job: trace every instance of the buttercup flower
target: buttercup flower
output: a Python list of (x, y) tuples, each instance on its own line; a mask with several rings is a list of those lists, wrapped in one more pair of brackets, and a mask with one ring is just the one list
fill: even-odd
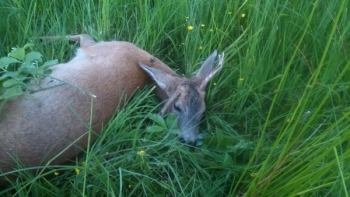
[(249, 175), (254, 178), (255, 176), (256, 178), (257, 173), (253, 172)]
[(136, 153), (141, 156), (144, 155), (145, 155), (145, 151), (143, 150), (141, 150)]
[(189, 27), (188, 25), (188, 30), (191, 31), (192, 31), (194, 27), (190, 25)]

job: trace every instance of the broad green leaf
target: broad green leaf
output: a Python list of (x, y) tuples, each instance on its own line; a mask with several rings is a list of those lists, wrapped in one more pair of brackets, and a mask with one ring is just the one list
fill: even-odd
[(36, 46), (32, 43), (28, 43), (22, 48), (25, 49), (31, 47), (32, 47)]
[(25, 61), (28, 65), (32, 63), (31, 62), (35, 61), (36, 60), (40, 62), (42, 62), (42, 54), (38, 52), (34, 51), (30, 52), (25, 55)]
[(150, 119), (157, 123), (161, 126), (164, 128), (162, 129), (166, 128), (166, 125), (164, 120), (163, 117), (157, 114), (150, 114), (149, 117)]
[(22, 89), (20, 85), (15, 85), (17, 86), (14, 86), (10, 88), (7, 89), (0, 97), (0, 99), (8, 99), (12, 97), (18, 96), (22, 94), (23, 94), (23, 93)]
[(178, 129), (177, 124), (177, 117), (175, 115), (171, 114), (167, 116), (165, 121), (166, 121), (167, 128), (172, 129), (176, 129), (174, 130)]
[(44, 70), (42, 69), (37, 69), (36, 73), (35, 74), (35, 75), (39, 75), (40, 76), (44, 74)]
[(181, 133), (182, 132), (178, 129), (169, 129), (168, 132), (169, 133), (177, 135), (180, 135)]
[(28, 69), (28, 73), (34, 76), (37, 74), (40, 69), (40, 68), (35, 67), (37, 66), (30, 65), (25, 67)]
[(0, 78), (0, 80), (2, 80), (8, 77), (14, 77), (18, 75), (18, 71), (8, 71), (4, 73)]
[(6, 66), (12, 63), (16, 63), (21, 62), (16, 59), (11, 57), (3, 57), (1, 58), (0, 59), (0, 68), (4, 68)]
[(237, 142), (237, 139), (233, 137), (227, 135), (221, 131), (222, 130), (217, 129), (214, 134), (216, 135), (211, 136), (207, 136), (204, 140), (203, 145), (209, 148), (214, 148), (218, 150), (225, 151), (227, 151), (229, 147), (230, 147)]
[(29, 75), (33, 75), (33, 76), (37, 73), (38, 69), (36, 66), (30, 64), (30, 65), (25, 64), (21, 64), (23, 65), (19, 68), (18, 75), (25, 75), (25, 76)]
[(3, 86), (4, 88), (8, 88), (12, 86), (22, 84), (21, 82), (15, 79), (9, 79), (3, 82)]
[(17, 80), (23, 82), (28, 79), (33, 78), (31, 77), (26, 76), (28, 75), (23, 75), (19, 74), (16, 78)]
[(58, 64), (58, 60), (56, 58), (55, 60), (51, 60), (47, 61), (41, 66), (39, 67), (43, 67), (45, 69), (48, 67), (50, 67), (54, 65)]
[(22, 66), (19, 68), (18, 75), (23, 75), (27, 76), (29, 73), (29, 67), (27, 66), (23, 66), (23, 63)]
[(24, 60), (25, 56), (25, 52), (24, 48), (16, 48), (14, 49), (9, 53), (9, 57), (12, 57), (20, 60)]
[(165, 130), (165, 128), (163, 127), (158, 126), (154, 125), (155, 126), (148, 126), (146, 129), (147, 132), (154, 133), (161, 132)]
[(49, 76), (47, 75), (51, 75), (52, 71), (51, 69), (47, 69), (49, 70), (45, 70), (44, 75)]

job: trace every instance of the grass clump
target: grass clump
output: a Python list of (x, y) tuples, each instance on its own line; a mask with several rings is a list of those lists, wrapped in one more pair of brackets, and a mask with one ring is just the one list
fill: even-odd
[[(350, 83), (349, 2), (344, 0), (338, 1), (259, 1), (255, 0), (241, 1), (167, 0), (161, 1), (76, 1), (58, 1), (23, 1), (1, 2), (0, 57), (5, 56), (12, 46), (22, 46), (31, 39), (47, 35), (63, 35), (85, 33), (92, 35), (98, 40), (127, 40), (153, 54), (183, 75), (190, 76), (200, 67), (201, 62), (215, 49), (225, 52), (224, 69), (208, 84), (206, 97), (207, 113), (200, 126), (205, 138), (201, 147), (189, 147), (177, 141), (170, 123), (164, 124), (152, 114), (156, 113), (158, 104), (148, 87), (134, 96), (124, 108), (119, 110), (93, 145), (72, 164), (59, 166), (38, 166), (38, 170), (46, 169), (42, 174), (35, 176), (22, 169), (17, 169), (20, 175), (17, 181), (13, 181), (9, 187), (0, 192), (1, 195), (36, 196), (214, 196), (349, 196), (350, 163), (349, 128), (350, 103), (349, 87)], [(65, 62), (71, 58), (75, 47), (67, 42), (35, 44), (45, 57)]]

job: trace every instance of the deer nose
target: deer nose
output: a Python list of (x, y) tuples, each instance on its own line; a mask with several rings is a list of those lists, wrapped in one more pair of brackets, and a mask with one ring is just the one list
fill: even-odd
[(182, 143), (186, 144), (190, 146), (195, 146), (196, 145), (196, 141), (187, 141), (181, 136), (180, 138), (179, 136), (179, 141)]

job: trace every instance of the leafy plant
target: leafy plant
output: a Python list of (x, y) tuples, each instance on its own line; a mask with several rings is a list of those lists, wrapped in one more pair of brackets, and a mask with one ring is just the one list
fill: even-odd
[[(7, 57), (0, 58), (0, 101), (9, 99), (22, 94), (27, 91), (30, 91), (30, 84), (38, 84), (43, 77), (47, 76), (53, 72), (49, 68), (54, 65), (58, 63), (58, 59), (46, 61), (44, 64), (41, 64), (42, 60), (42, 54), (36, 51), (32, 51), (26, 54), (26, 49), (34, 47), (34, 43), (28, 43), (22, 47), (15, 48), (9, 53)], [(29, 83), (30, 81), (35, 83)]]
[[(175, 116), (172, 114), (169, 115), (164, 118), (161, 116), (157, 114), (151, 114), (147, 117), (150, 119), (154, 122), (154, 123), (146, 128), (146, 132), (153, 133), (167, 132), (173, 135), (180, 134), (180, 132), (177, 127), (177, 121), (176, 116)], [(173, 137), (175, 136), (170, 136)]]

